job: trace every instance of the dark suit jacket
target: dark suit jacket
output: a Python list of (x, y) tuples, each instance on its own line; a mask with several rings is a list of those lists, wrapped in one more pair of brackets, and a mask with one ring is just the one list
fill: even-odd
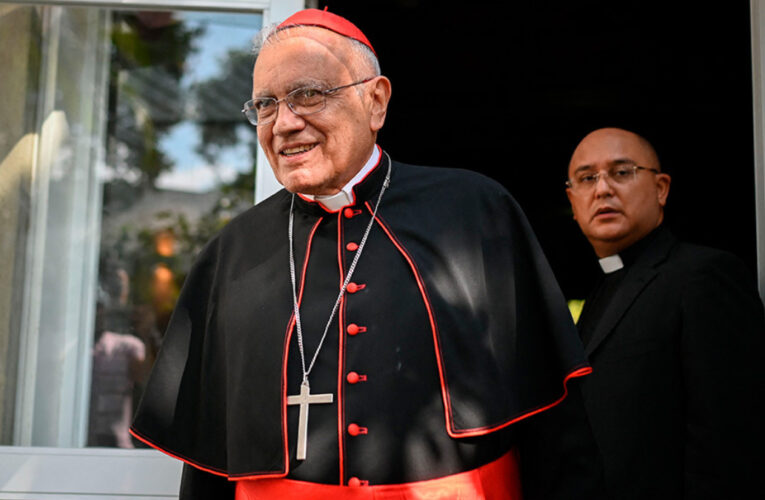
[(586, 347), (594, 372), (583, 380), (583, 393), (593, 430), (604, 459), (607, 489), (614, 499), (723, 499), (764, 498), (765, 448), (765, 372), (762, 360), (765, 355), (765, 323), (762, 305), (751, 273), (732, 254), (679, 242), (665, 229), (661, 228), (631, 266), (598, 323)]

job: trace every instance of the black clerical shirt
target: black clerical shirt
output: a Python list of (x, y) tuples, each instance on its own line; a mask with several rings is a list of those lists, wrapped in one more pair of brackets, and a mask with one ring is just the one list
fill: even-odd
[(646, 236), (628, 248), (618, 254), (622, 261), (623, 267), (611, 273), (602, 273), (594, 289), (588, 296), (577, 324), (582, 341), (585, 346), (589, 343), (591, 337), (608, 308), (615, 294), (619, 288), (629, 268), (637, 259), (643, 251), (657, 235), (667, 230), (663, 226), (659, 226)]

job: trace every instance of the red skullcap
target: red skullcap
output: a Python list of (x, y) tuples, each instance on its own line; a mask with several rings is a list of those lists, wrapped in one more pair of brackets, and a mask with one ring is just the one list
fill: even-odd
[(338, 15), (331, 13), (326, 10), (310, 9), (305, 9), (294, 14), (277, 26), (279, 30), (295, 26), (312, 26), (321, 27), (358, 41), (366, 46), (376, 54), (370, 42), (360, 29), (346, 19)]

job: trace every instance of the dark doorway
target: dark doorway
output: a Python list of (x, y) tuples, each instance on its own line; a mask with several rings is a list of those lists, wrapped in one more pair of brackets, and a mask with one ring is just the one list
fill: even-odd
[(378, 141), (395, 158), (404, 162), (465, 168), (482, 172), (504, 184), (525, 209), (568, 298), (584, 296), (597, 261), (571, 216), (564, 190), (568, 158), (579, 139), (592, 129), (608, 126), (627, 128), (647, 137), (657, 148), (665, 170), (674, 176), (666, 220), (675, 233), (687, 240), (731, 250), (756, 269), (751, 70), (749, 2), (741, 0), (707, 5), (646, 0), (561, 2), (553, 6), (543, 2), (453, 2), (414, 0), (334, 0), (318, 4), (352, 20), (368, 35), (380, 58), (383, 71), (393, 82), (393, 94), (388, 121)]

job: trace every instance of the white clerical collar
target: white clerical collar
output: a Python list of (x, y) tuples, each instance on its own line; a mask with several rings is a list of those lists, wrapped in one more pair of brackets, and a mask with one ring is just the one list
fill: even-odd
[(598, 260), (602, 270), (605, 274), (609, 274), (619, 270), (625, 267), (621, 258), (618, 254), (615, 254)]
[(357, 184), (378, 164), (381, 154), (379, 146), (375, 145), (371, 156), (364, 166), (358, 172), (339, 192), (332, 195), (315, 195), (301, 194), (302, 197), (319, 202), (324, 206), (331, 211), (337, 211), (346, 206), (354, 203), (353, 187)]

